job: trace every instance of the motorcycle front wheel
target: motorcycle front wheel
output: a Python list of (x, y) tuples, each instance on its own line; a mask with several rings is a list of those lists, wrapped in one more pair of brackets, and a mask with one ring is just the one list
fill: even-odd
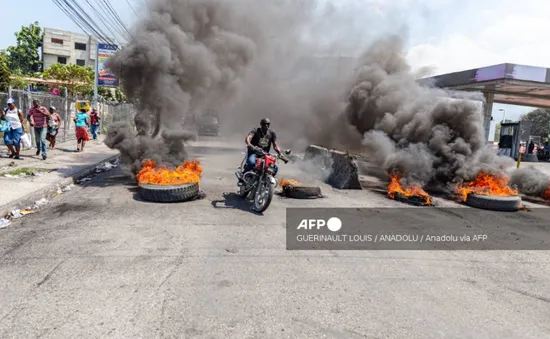
[(265, 178), (259, 182), (254, 195), (254, 210), (259, 213), (264, 212), (269, 206), (272, 200), (274, 192), (274, 185), (270, 182), (268, 178)]

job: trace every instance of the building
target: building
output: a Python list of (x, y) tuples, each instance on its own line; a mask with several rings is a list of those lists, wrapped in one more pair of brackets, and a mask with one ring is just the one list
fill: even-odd
[(507, 104), (533, 107), (550, 108), (550, 68), (506, 63), (440, 75), (419, 80), (421, 84), (452, 90), (483, 93), (484, 99), (484, 125), (486, 136), (486, 140), (490, 140), (493, 103)]
[(94, 68), (95, 64), (97, 41), (94, 37), (83, 34), (74, 33), (72, 32), (49, 28), (44, 28), (44, 34), (42, 52), (42, 59), (45, 69), (49, 68), (52, 64), (60, 63), (61, 64), (76, 64), (82, 66), (89, 66)]

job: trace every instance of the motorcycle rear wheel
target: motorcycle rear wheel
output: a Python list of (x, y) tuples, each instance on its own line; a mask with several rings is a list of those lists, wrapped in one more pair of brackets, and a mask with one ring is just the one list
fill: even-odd
[[(272, 200), (274, 192), (274, 187), (272, 183), (268, 180), (265, 179), (259, 182), (254, 195), (254, 210), (259, 213), (265, 212), (269, 206)], [(265, 197), (262, 197), (262, 193), (265, 193)]]

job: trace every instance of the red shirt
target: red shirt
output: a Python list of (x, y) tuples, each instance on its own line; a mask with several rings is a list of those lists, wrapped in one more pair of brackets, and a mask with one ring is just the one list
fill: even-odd
[(47, 122), (46, 118), (47, 118), (48, 111), (45, 107), (41, 106), (37, 108), (32, 107), (29, 111), (28, 116), (32, 116), (33, 119), (35, 124), (34, 128), (47, 127)]

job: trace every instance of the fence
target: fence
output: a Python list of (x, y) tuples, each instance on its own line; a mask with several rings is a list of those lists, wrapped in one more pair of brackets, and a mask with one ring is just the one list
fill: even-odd
[[(16, 100), (16, 106), (23, 111), (25, 118), (31, 106), (33, 100), (38, 99), (42, 106), (48, 107), (52, 106), (56, 107), (56, 111), (62, 117), (62, 122), (57, 137), (58, 142), (62, 142), (75, 140), (75, 124), (73, 120), (76, 115), (76, 100), (86, 100), (86, 98), (77, 98), (58, 96), (43, 93), (17, 90), (11, 91), (11, 97)], [(102, 118), (101, 121), (100, 132), (104, 134), (108, 131), (108, 126), (114, 122), (120, 121), (124, 121), (133, 123), (133, 119), (135, 111), (132, 104), (105, 102), (99, 102), (96, 107)], [(8, 93), (0, 93), (0, 106), (3, 110), (7, 105)], [(4, 146), (3, 133), (0, 133), (0, 144)], [(35, 143), (35, 138), (34, 133), (30, 133), (33, 146)], [(32, 131), (27, 120), (25, 120), (28, 131)]]

